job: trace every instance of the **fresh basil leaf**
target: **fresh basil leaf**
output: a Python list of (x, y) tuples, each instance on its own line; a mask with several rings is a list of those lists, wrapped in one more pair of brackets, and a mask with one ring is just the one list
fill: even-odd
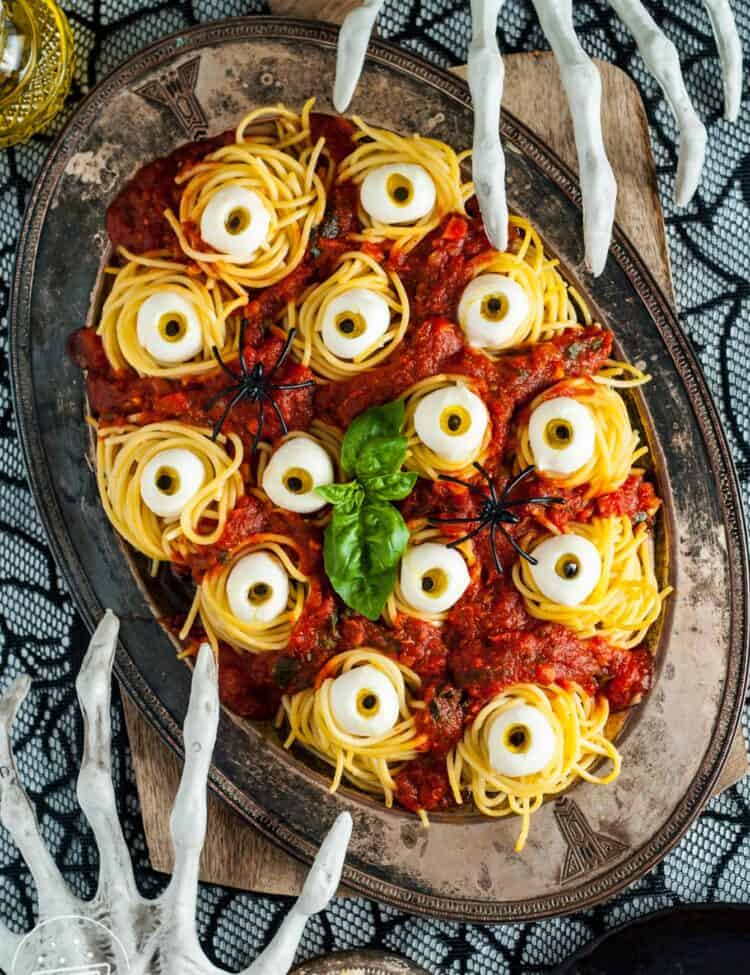
[(324, 534), (324, 562), (326, 573), (335, 586), (335, 580), (350, 577), (361, 577), (363, 570), (364, 543), (359, 511), (347, 512), (339, 508), (334, 508), (333, 516)]
[(403, 500), (410, 494), (419, 476), (414, 472), (398, 471), (400, 472), (368, 478), (363, 483), (366, 497), (368, 501), (376, 500), (389, 501)]
[(376, 436), (367, 441), (361, 450), (355, 461), (355, 472), (358, 479), (363, 480), (370, 477), (394, 473), (399, 471), (406, 457), (408, 442), (407, 437)]
[(396, 566), (379, 573), (369, 573), (364, 577), (348, 578), (331, 580), (333, 587), (346, 604), (369, 619), (375, 621), (380, 617), (390, 594), (394, 588), (396, 580)]
[(396, 400), (383, 406), (367, 410), (354, 419), (347, 431), (342, 444), (341, 457), (341, 465), (347, 473), (354, 474), (358, 457), (367, 441), (375, 437), (396, 437), (400, 435), (404, 419), (404, 405), (402, 400)]
[(365, 574), (382, 572), (393, 567), (397, 564), (407, 545), (409, 537), (409, 531), (400, 512), (392, 505), (385, 501), (365, 502), (360, 512), (361, 532), (363, 548), (362, 565)]
[(327, 501), (337, 507), (342, 506), (352, 510), (358, 510), (364, 499), (364, 491), (362, 486), (356, 481), (352, 481), (344, 484), (335, 484), (321, 485), (314, 489), (318, 494)]

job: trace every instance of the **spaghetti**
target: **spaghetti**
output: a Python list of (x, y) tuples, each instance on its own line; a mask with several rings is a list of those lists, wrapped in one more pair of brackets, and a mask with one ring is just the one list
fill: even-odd
[[(226, 299), (217, 283), (192, 274), (185, 264), (168, 259), (165, 251), (138, 256), (120, 247), (120, 255), (127, 262), (119, 269), (109, 268), (107, 272), (115, 275), (112, 288), (104, 304), (97, 333), (101, 336), (107, 359), (114, 370), (130, 367), (139, 374), (165, 378), (178, 378), (207, 372), (217, 368), (211, 349), (216, 346), (225, 362), (237, 357), (238, 326), (234, 313), (246, 303), (244, 298)], [(187, 337), (188, 322), (186, 314), (192, 309), (201, 333), (196, 352), (184, 361), (169, 363), (160, 360), (150, 353), (142, 340), (143, 332), (139, 324), (145, 304), (156, 296), (163, 298), (164, 310), (159, 314), (158, 305), (152, 321), (146, 324), (155, 329), (159, 339), (174, 347)]]
[[(316, 374), (329, 380), (340, 381), (370, 370), (384, 362), (402, 341), (409, 325), (409, 301), (399, 276), (393, 271), (385, 271), (373, 257), (362, 251), (343, 253), (333, 274), (322, 283), (311, 288), (303, 298), (298, 310), (294, 301), (287, 304), (286, 329), (297, 328), (297, 335), (293, 347), (296, 356), (302, 364), (313, 369)], [(369, 328), (367, 310), (357, 307), (359, 297), (353, 289), (362, 289), (379, 296), (387, 303), (390, 314), (390, 323), (383, 333), (378, 335), (373, 343), (350, 359), (337, 355), (325, 342), (324, 327), (327, 317), (335, 311), (335, 326), (342, 329), (342, 324), (348, 327), (353, 337)], [(350, 294), (351, 307), (345, 304)]]
[[(635, 527), (627, 516), (594, 519), (588, 524), (570, 524), (566, 533), (581, 537), (591, 543), (600, 555), (601, 572), (591, 593), (585, 600), (575, 605), (561, 605), (543, 594), (534, 578), (534, 567), (522, 559), (516, 562), (511, 573), (514, 584), (523, 597), (528, 613), (537, 619), (562, 624), (584, 638), (598, 636), (606, 638), (611, 644), (624, 648), (633, 648), (642, 642), (649, 628), (659, 617), (664, 599), (672, 591), (670, 586), (660, 591), (655, 575), (651, 540), (647, 525), (642, 522)], [(533, 534), (520, 539), (521, 546), (532, 555), (545, 537)]]
[(485, 354), (494, 359), (510, 348), (546, 340), (566, 329), (591, 324), (591, 317), (584, 301), (573, 287), (567, 284), (558, 269), (559, 260), (546, 257), (540, 237), (527, 219), (519, 216), (510, 216), (509, 223), (512, 228), (516, 228), (520, 233), (506, 252), (491, 251), (472, 262), (473, 279), (487, 274), (501, 275), (519, 285), (526, 297), (527, 310), (511, 334), (507, 336), (500, 349), (484, 348)]
[[(243, 450), (241, 439), (234, 433), (212, 442), (209, 430), (174, 422), (160, 422), (141, 427), (125, 426), (97, 427), (96, 461), (98, 489), (105, 511), (114, 528), (138, 551), (156, 562), (167, 561), (183, 563), (197, 547), (211, 545), (222, 535), (229, 514), (245, 492), (242, 474)], [(203, 484), (182, 508), (178, 516), (170, 518), (159, 517), (144, 503), (141, 484), (144, 471), (154, 457), (167, 450), (185, 450), (199, 460), (204, 470)]]
[[(326, 188), (316, 169), (325, 143), (322, 137), (313, 145), (310, 140), (309, 102), (297, 119), (288, 110), (274, 109), (284, 113), (278, 124), (277, 141), (266, 136), (245, 137), (245, 133), (263, 113), (252, 113), (237, 127), (237, 142), (216, 150), (177, 176), (176, 181), (182, 188), (178, 219), (170, 209), (164, 213), (184, 253), (194, 261), (208, 277), (221, 279), (238, 295), (244, 296), (247, 290), (266, 287), (279, 281), (299, 265), (305, 254), (312, 229), (322, 221), (326, 203)], [(258, 216), (268, 223), (267, 231), (252, 256), (243, 258), (206, 248), (197, 233), (203, 215), (213, 198), (229, 188), (250, 191), (263, 207)], [(226, 226), (228, 232), (235, 233), (230, 213)], [(239, 213), (236, 219), (240, 228), (248, 221)]]
[(464, 387), (478, 395), (471, 379), (465, 375), (441, 373), (422, 380), (410, 387), (404, 395), (405, 405), (404, 433), (408, 441), (408, 452), (405, 464), (407, 469), (416, 471), (421, 477), (436, 481), (443, 474), (459, 477), (470, 478), (475, 476), (476, 472), (473, 466), (476, 462), (483, 463), (489, 450), (492, 439), (492, 423), (488, 416), (483, 436), (478, 446), (459, 461), (450, 461), (441, 456), (423, 442), (415, 427), (415, 415), (420, 403), (430, 394), (454, 385)]
[[(447, 757), (447, 771), (455, 801), (461, 805), (464, 791), (469, 791), (477, 810), (489, 817), (519, 816), (523, 824), (514, 848), (519, 852), (525, 847), (533, 813), (537, 811), (546, 797), (559, 794), (580, 779), (599, 785), (610, 784), (620, 774), (621, 758), (615, 746), (606, 736), (605, 730), (609, 714), (608, 701), (600, 696), (592, 697), (575, 684), (566, 689), (556, 685), (544, 687), (523, 683), (514, 685), (497, 696), (480, 711), (456, 747)], [(501, 775), (490, 764), (489, 738), (493, 724), (519, 704), (533, 708), (553, 731), (554, 749), (544, 768), (535, 774), (517, 776)], [(602, 775), (595, 775), (591, 767), (603, 759), (609, 760), (611, 767)]]
[[(260, 532), (233, 552), (231, 559), (208, 571), (197, 587), (191, 608), (180, 633), (180, 638), (185, 639), (199, 616), (208, 640), (216, 652), (221, 640), (238, 650), (259, 654), (283, 649), (287, 646), (292, 630), (302, 613), (309, 586), (309, 579), (300, 569), (296, 542), (291, 536)], [(265, 622), (249, 622), (241, 618), (231, 609), (228, 591), (231, 572), (244, 557), (255, 553), (265, 553), (276, 561), (288, 578), (288, 596), (285, 607), (272, 620)]]
[[(361, 648), (342, 653), (331, 659), (319, 675), (316, 686), (284, 698), (277, 722), (279, 726), (286, 720), (290, 729), (283, 746), (288, 749), (296, 742), (335, 769), (329, 792), (337, 791), (343, 778), (364, 792), (382, 796), (388, 808), (393, 804), (394, 778), (406, 763), (417, 757), (426, 743), (416, 730), (414, 712), (421, 703), (416, 699), (421, 683), (419, 677), (411, 670), (370, 648)], [(396, 724), (384, 734), (370, 737), (348, 734), (332, 712), (331, 691), (337, 677), (363, 665), (370, 665), (387, 677), (398, 699), (398, 719)]]
[[(586, 485), (586, 497), (591, 498), (612, 492), (619, 488), (633, 471), (638, 460), (649, 451), (646, 446), (639, 446), (640, 435), (633, 429), (625, 402), (612, 386), (612, 381), (617, 382), (616, 374), (600, 373), (598, 377), (568, 379), (550, 387), (533, 400), (518, 427), (515, 472), (535, 464), (540, 475), (559, 486), (568, 489)], [(570, 398), (588, 407), (594, 428), (593, 450), (588, 460), (571, 473), (561, 474), (546, 470), (534, 453), (529, 437), (529, 415), (543, 403), (558, 397)], [(631, 374), (630, 382), (644, 383), (648, 377)], [(623, 364), (616, 364), (621, 373)]]
[(368, 125), (361, 118), (352, 117), (357, 130), (353, 138), (358, 142), (357, 148), (340, 163), (336, 179), (337, 183), (352, 181), (359, 186), (368, 174), (379, 167), (397, 164), (415, 164), (427, 171), (435, 186), (435, 202), (431, 211), (411, 225), (393, 225), (372, 218), (359, 202), (358, 216), (364, 230), (353, 238), (364, 241), (391, 241), (395, 251), (407, 253), (450, 213), (464, 213), (464, 202), (473, 194), (473, 184), (463, 182), (461, 176), (461, 163), (470, 155), (469, 151), (458, 154), (444, 142), (418, 135), (407, 137)]
[[(299, 438), (313, 440), (326, 451), (333, 463), (337, 481), (342, 480), (342, 473), (340, 465), (340, 457), (343, 434), (339, 429), (316, 418), (312, 422), (309, 431), (291, 431), (274, 445), (264, 442), (260, 443), (257, 452), (258, 459), (254, 477), (255, 485), (251, 490), (255, 495), (264, 500), (269, 499), (262, 487), (263, 477), (275, 449), (283, 444)], [(313, 525), (320, 526), (327, 524), (330, 519), (330, 510), (326, 510), (311, 517), (310, 521)]]
[[(383, 615), (384, 621), (391, 627), (396, 626), (400, 616), (407, 616), (440, 626), (447, 619), (448, 611), (430, 612), (417, 609), (409, 603), (403, 592), (400, 580), (397, 578), (394, 589), (386, 603)], [(410, 532), (409, 548), (428, 543), (446, 543), (444, 535), (436, 528), (430, 527), (425, 519), (418, 519), (408, 524)], [(473, 569), (477, 564), (472, 543), (468, 540), (455, 547), (463, 557), (471, 574)]]
[[(119, 536), (155, 563), (168, 561), (189, 588), (180, 637), (187, 657), (204, 631), (222, 667), (221, 700), (235, 714), (276, 718), (290, 748), (321, 760), (336, 791), (343, 782), (422, 817), (472, 799), (479, 812), (520, 824), (519, 850), (540, 803), (581, 779), (605, 783), (616, 777), (620, 762), (607, 713), (637, 705), (654, 683), (653, 627), (670, 590), (657, 583), (652, 538), (660, 502), (645, 466), (642, 428), (623, 391), (648, 380), (640, 369), (610, 358), (614, 337), (598, 325), (529, 220), (512, 215), (507, 253), (491, 251), (463, 164), (468, 156), (435, 139), (391, 133), (361, 121), (312, 113), (312, 99), (298, 111), (274, 105), (247, 113), (231, 135), (186, 147), (134, 175), (108, 208), (107, 226), (118, 255), (95, 326), (72, 335), (69, 349), (85, 370), (102, 505)], [(522, 719), (542, 736), (530, 754), (504, 728)]]

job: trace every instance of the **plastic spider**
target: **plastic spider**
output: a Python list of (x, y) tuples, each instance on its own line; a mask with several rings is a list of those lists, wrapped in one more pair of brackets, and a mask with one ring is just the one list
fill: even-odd
[(447, 475), (441, 475), (439, 479), (463, 486), (473, 493), (481, 495), (484, 499), (477, 515), (469, 517), (433, 517), (429, 519), (431, 524), (478, 524), (465, 535), (448, 543), (448, 548), (453, 548), (474, 537), (485, 529), (489, 528), (492, 555), (497, 572), (502, 576), (503, 570), (496, 548), (496, 534), (498, 529), (518, 555), (534, 566), (538, 560), (521, 548), (505, 527), (505, 525), (518, 525), (522, 518), (509, 509), (528, 504), (552, 505), (564, 503), (565, 498), (544, 496), (518, 499), (510, 499), (512, 492), (535, 470), (534, 466), (529, 466), (507, 482), (499, 496), (490, 475), (480, 463), (476, 462), (472, 465), (481, 475), (486, 483), (489, 492), (475, 484)]
[(274, 392), (309, 388), (315, 385), (314, 380), (287, 384), (272, 382), (273, 378), (288, 357), (296, 331), (293, 327), (289, 331), (283, 348), (274, 364), (267, 372), (262, 362), (258, 362), (249, 370), (243, 354), (247, 320), (243, 319), (240, 326), (239, 347), (239, 373), (228, 366), (223, 360), (217, 347), (213, 345), (212, 354), (220, 367), (234, 382), (211, 397), (204, 407), (208, 413), (221, 398), (231, 396), (220, 418), (213, 426), (211, 439), (215, 441), (230, 413), (243, 399), (258, 403), (258, 414), (256, 431), (250, 453), (256, 452), (261, 439), (264, 422), (264, 404), (269, 403), (275, 412), (284, 435), (288, 434), (288, 427), (280, 408), (274, 397)]

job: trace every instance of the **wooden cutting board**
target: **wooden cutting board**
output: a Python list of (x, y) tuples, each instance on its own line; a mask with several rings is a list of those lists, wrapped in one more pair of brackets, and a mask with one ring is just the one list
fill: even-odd
[[(659, 200), (646, 114), (635, 84), (619, 68), (600, 62), (603, 87), (603, 125), (607, 150), (618, 184), (617, 222), (635, 243), (665, 294), (674, 302), (663, 216)], [(202, 881), (275, 894), (297, 894), (307, 869), (279, 849), (214, 796), (209, 796), (207, 839), (201, 863)], [(547, 52), (506, 56), (506, 78), (503, 106), (545, 141), (573, 171), (577, 171), (572, 124), (553, 57)], [(181, 764), (139, 713), (133, 701), (122, 695), (145, 830), (153, 869), (169, 874), (173, 865), (168, 816), (179, 782)], [(270, 4), (274, 13), (339, 22), (354, 3), (347, 0), (276, 0)], [(748, 761), (741, 729), (717, 788), (719, 793), (748, 772)], [(464, 67), (455, 71), (464, 77)]]

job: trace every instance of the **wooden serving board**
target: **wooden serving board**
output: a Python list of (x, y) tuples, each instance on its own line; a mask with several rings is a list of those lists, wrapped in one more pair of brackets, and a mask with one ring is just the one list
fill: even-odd
[[(617, 221), (637, 246), (665, 294), (674, 302), (663, 216), (659, 200), (646, 114), (636, 86), (619, 68), (599, 62), (603, 85), (603, 125), (607, 150), (618, 182)], [(207, 837), (201, 864), (202, 881), (275, 894), (297, 894), (307, 869), (272, 844), (253, 827), (238, 818), (226, 805), (210, 794)], [(544, 140), (572, 170), (577, 171), (572, 124), (553, 57), (547, 52), (506, 56), (506, 78), (503, 106)], [(131, 699), (122, 696), (146, 835), (153, 869), (168, 873), (172, 867), (169, 815), (179, 781), (181, 764), (142, 717)], [(347, 0), (276, 0), (270, 4), (274, 13), (338, 21), (353, 4)], [(721, 792), (748, 772), (748, 760), (741, 729), (716, 791)], [(456, 72), (464, 77), (466, 69), (458, 68)]]

